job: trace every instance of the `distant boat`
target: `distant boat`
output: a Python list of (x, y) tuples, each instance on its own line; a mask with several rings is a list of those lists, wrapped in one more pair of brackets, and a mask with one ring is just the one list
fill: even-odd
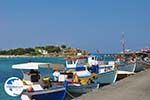
[(141, 59), (136, 61), (137, 67), (139, 67), (144, 70), (145, 69), (149, 69), (150, 67), (150, 62), (149, 61), (145, 61)]
[(140, 52), (146, 53), (150, 53), (150, 48), (145, 48), (140, 50), (142, 51)]
[[(41, 78), (40, 73), (39, 74), (38, 69), (42, 67), (43, 68), (47, 68), (49, 69), (51, 67), (49, 63), (36, 63), (31, 62), (29, 63), (20, 64), (14, 65), (11, 67), (14, 69), (18, 69), (22, 70), (23, 74), (23, 82), (25, 83), (24, 86), (25, 92), (24, 90), (22, 94), (21, 95), (21, 100), (64, 100), (66, 93), (66, 85), (68, 84), (62, 85), (53, 85), (51, 84), (49, 79), (48, 77), (46, 78)], [(30, 72), (26, 72), (29, 70), (30, 70)], [(30, 88), (30, 92), (29, 90)]]
[(125, 64), (120, 66), (120, 64), (118, 69), (116, 66), (117, 62), (113, 61), (109, 61), (108, 64), (105, 64), (105, 62), (97, 59), (100, 59), (96, 57), (98, 56), (90, 56), (90, 59), (89, 57), (88, 62), (92, 64), (97, 64), (94, 66), (98, 66), (99, 67), (99, 71), (97, 72), (99, 72), (97, 76), (96, 83), (100, 83), (101, 85), (104, 84), (102, 85), (114, 83), (118, 80), (122, 79), (130, 75), (133, 75), (135, 70), (137, 71), (138, 68), (136, 67), (136, 63), (132, 64), (128, 64), (128, 65)]
[(150, 64), (150, 57), (144, 57), (143, 60), (140, 60), (147, 63)]

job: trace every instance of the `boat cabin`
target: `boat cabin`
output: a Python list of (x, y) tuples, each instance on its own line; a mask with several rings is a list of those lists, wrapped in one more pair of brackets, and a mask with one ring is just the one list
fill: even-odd
[(50, 64), (46, 63), (35, 63), (31, 62), (29, 63), (20, 64), (14, 65), (11, 67), (14, 69), (18, 69), (22, 71), (23, 76), (23, 80), (28, 84), (32, 84), (32, 82), (39, 82), (39, 81), (41, 77), (39, 70), (39, 68), (50, 68)]
[(76, 73), (77, 74), (79, 78), (85, 78), (91, 76), (91, 72), (89, 72), (86, 66), (79, 66), (81, 67), (76, 67), (74, 73), (75, 74)]
[(86, 62), (87, 58), (86, 60), (86, 57), (75, 57), (77, 58), (73, 57), (75, 58), (68, 58), (64, 59), (66, 60), (66, 68), (67, 70), (72, 69), (74, 69), (79, 66), (83, 66)]
[(105, 62), (103, 62), (101, 57), (94, 55), (90, 55), (88, 58), (88, 63), (90, 66), (95, 65), (103, 64)]
[[(30, 62), (31, 63), (17, 64), (12, 66), (13, 69), (17, 69), (21, 70), (21, 71), (23, 75), (23, 81), (28, 84), (33, 84), (34, 82), (38, 82), (42, 79), (45, 78), (49, 78), (53, 79), (53, 76), (50, 74), (52, 74), (52, 70), (55, 69), (56, 64), (44, 63)], [(60, 68), (59, 69), (63, 70), (64, 68), (64, 66), (59, 64), (56, 65)]]

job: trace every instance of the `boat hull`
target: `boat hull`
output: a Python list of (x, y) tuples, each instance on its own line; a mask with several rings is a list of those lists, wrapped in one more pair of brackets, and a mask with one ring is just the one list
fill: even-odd
[(101, 85), (109, 84), (117, 82), (116, 81), (117, 75), (117, 71), (116, 70), (112, 70), (104, 73), (98, 74), (95, 80), (95, 82), (100, 84)]
[(117, 81), (127, 77), (130, 75), (126, 74), (118, 74), (117, 79)]
[(127, 77), (131, 75), (132, 75), (136, 74), (134, 72), (122, 71), (118, 70), (117, 73), (117, 81)]
[(145, 66), (147, 67), (147, 65), (143, 66), (145, 65), (140, 61), (136, 61), (136, 63), (129, 64), (125, 65), (120, 65), (118, 68), (118, 70), (132, 72), (139, 72), (143, 70), (144, 70)]
[(145, 69), (149, 69), (150, 67), (150, 63), (140, 60), (136, 62), (138, 68), (140, 68), (144, 70)]
[(98, 87), (98, 85), (94, 83), (91, 84), (78, 86), (74, 85), (68, 85), (67, 90), (69, 93), (78, 94), (83, 94), (89, 92)]
[[(124, 71), (133, 72), (136, 70), (136, 63), (131, 63), (133, 64), (120, 65), (118, 68), (118, 70)], [(138, 70), (138, 69), (137, 68), (137, 70)]]
[(50, 90), (46, 90), (35, 92), (28, 93), (26, 92), (22, 94), (21, 99), (22, 100), (64, 100), (66, 93), (66, 89), (64, 88), (60, 88), (58, 89)]

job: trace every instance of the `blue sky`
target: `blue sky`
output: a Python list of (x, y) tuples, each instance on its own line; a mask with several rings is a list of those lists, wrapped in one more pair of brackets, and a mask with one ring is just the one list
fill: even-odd
[(0, 49), (5, 49), (21, 47), (32, 47), (40, 45), (57, 44), (65, 44), (69, 46), (74, 47), (85, 49), (94, 52), (95, 50), (99, 50), (103, 52), (117, 52), (121, 51), (121, 44), (120, 44), (122, 32), (124, 32), (126, 43), (126, 48), (137, 49), (150, 46), (150, 0), (1, 0), (0, 3)]

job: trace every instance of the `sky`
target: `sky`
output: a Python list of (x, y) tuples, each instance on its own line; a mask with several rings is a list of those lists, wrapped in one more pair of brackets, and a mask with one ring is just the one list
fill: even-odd
[(121, 42), (122, 32), (124, 32), (126, 47), (131, 49), (136, 50), (141, 48), (150, 47), (150, 0), (0, 0), (0, 49), (7, 49), (23, 47), (33, 47), (43, 45), (57, 45), (65, 44), (68, 46), (79, 48), (87, 50), (91, 52), (95, 52), (96, 50), (100, 50), (102, 52), (108, 52), (112, 53), (121, 51)]

